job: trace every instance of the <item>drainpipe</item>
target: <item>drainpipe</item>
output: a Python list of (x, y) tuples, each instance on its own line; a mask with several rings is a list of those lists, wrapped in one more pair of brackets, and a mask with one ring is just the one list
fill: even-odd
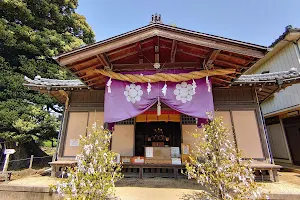
[(259, 103), (257, 94), (257, 90), (255, 89), (256, 98), (259, 110), (260, 117), (263, 124), (263, 130), (265, 137), (266, 142), (267, 144), (267, 148), (269, 156), (269, 160), (271, 164), (274, 164), (273, 156), (271, 150), (270, 146), (268, 133), (266, 128), (265, 119), (264, 119), (262, 111), (261, 106)]

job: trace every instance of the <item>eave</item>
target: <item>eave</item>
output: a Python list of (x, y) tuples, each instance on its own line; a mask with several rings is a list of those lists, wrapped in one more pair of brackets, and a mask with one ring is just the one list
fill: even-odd
[(159, 63), (161, 67), (160, 72), (166, 69), (186, 69), (194, 71), (216, 69), (236, 69), (235, 73), (213, 77), (213, 87), (225, 87), (235, 80), (261, 58), (266, 54), (267, 48), (262, 46), (225, 38), (197, 32), (158, 23), (154, 23), (147, 26), (110, 38), (106, 40), (65, 53), (55, 57), (56, 61), (76, 76), (87, 86), (94, 89), (104, 89), (108, 77), (97, 74), (95, 69), (107, 69), (123, 73), (134, 71), (156, 71), (153, 67), (154, 63)]

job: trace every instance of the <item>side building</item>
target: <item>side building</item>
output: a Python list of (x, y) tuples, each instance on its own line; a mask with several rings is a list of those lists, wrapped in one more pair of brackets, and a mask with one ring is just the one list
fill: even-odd
[[(271, 148), (274, 159), (276, 163), (286, 165), (292, 164), (295, 165), (300, 165), (300, 148), (299, 144), (300, 138), (300, 84), (295, 84), (281, 91), (274, 93), (261, 104), (262, 111), (265, 118)], [(300, 71), (300, 29), (287, 26), (285, 32), (270, 46), (271, 50), (267, 53), (265, 57), (260, 60), (250, 69), (245, 74), (263, 74), (267, 75), (270, 73), (281, 71)], [(280, 89), (280, 83), (279, 81), (278, 90)]]

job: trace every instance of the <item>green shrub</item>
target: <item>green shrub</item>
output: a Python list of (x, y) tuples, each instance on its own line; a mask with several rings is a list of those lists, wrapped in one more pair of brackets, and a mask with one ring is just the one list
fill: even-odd
[(98, 200), (103, 200), (115, 195), (115, 182), (122, 178), (121, 169), (121, 165), (114, 161), (117, 155), (117, 154), (109, 150), (111, 135), (110, 131), (96, 125), (96, 122), (91, 129), (87, 137), (81, 138), (80, 142), (81, 152), (76, 156), (77, 166), (73, 169), (69, 169), (67, 180), (63, 180), (53, 188), (61, 195), (71, 199)]

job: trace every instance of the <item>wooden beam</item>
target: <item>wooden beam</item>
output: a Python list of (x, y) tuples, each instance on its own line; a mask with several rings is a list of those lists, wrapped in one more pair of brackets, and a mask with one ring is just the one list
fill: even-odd
[(84, 80), (84, 82), (89, 82), (99, 79), (99, 75), (96, 75), (98, 76), (88, 79)]
[(76, 74), (77, 74), (85, 72), (91, 70), (96, 69), (98, 67), (102, 66), (102, 64), (99, 64), (95, 65), (89, 66), (83, 69), (76, 71), (72, 72)]
[(106, 82), (101, 79), (100, 79), (97, 81), (93, 82), (87, 85), (90, 87), (98, 84), (103, 84)]
[(179, 43), (175, 40), (173, 40), (172, 44), (171, 55), (170, 62), (173, 63), (175, 62), (176, 53), (177, 49), (177, 43)]
[(110, 61), (109, 60), (108, 55), (107, 57), (106, 53), (102, 53), (98, 56), (101, 58), (102, 62), (103, 65), (107, 67), (112, 68), (112, 65)]
[(214, 76), (210, 78), (217, 80), (228, 83), (232, 83), (232, 82), (224, 79), (218, 78)]
[(95, 62), (99, 61), (97, 57), (92, 57), (92, 58), (84, 60), (80, 62), (72, 63), (72, 64), (65, 66), (70, 69), (75, 67), (83, 65), (83, 66), (87, 64), (85, 63)]
[(206, 64), (210, 69), (210, 67), (216, 59), (218, 55), (221, 51), (222, 50), (213, 50), (209, 55), (206, 62)]
[(143, 60), (144, 58), (143, 52), (142, 45), (140, 42), (137, 44), (139, 56), (139, 64), (141, 64), (145, 61)]
[[(134, 55), (139, 53), (139, 51), (133, 51), (135, 52), (130, 52), (126, 54), (121, 55), (117, 57), (110, 59), (111, 62), (113, 62), (117, 60), (119, 60), (126, 57)], [(152, 46), (149, 47), (141, 49), (144, 51), (146, 51), (150, 49), (155, 48)], [(115, 64), (114, 65), (115, 67)]]
[[(114, 68), (115, 70), (130, 69), (138, 69), (153, 68), (153, 67), (152, 63), (144, 63), (142, 64), (114, 64)], [(195, 68), (199, 68), (200, 70), (200, 63), (196, 62), (176, 62), (174, 63), (166, 63), (164, 64), (164, 68), (190, 68), (194, 67)]]
[(232, 79), (236, 79), (237, 77), (238, 76), (228, 75), (218, 75), (221, 76)]
[[(106, 52), (107, 56), (111, 56), (115, 54), (119, 53), (123, 51), (126, 51), (130, 49), (136, 49), (136, 44), (134, 44), (132, 45), (131, 45), (127, 47), (123, 48), (113, 51), (107, 53)], [(142, 45), (144, 45), (153, 41), (153, 39), (150, 39), (146, 40), (141, 42), (141, 41), (137, 43), (137, 44), (140, 43)]]
[(207, 57), (204, 55), (196, 54), (184, 51), (183, 49), (178, 49), (177, 52), (180, 53), (192, 56), (199, 58), (205, 59)]
[(215, 60), (215, 63), (226, 64), (235, 68), (242, 68), (247, 69), (250, 67), (247, 67), (240, 65), (235, 64), (231, 62), (218, 60)]
[(160, 51), (159, 37), (157, 37), (157, 41), (155, 43), (155, 50), (154, 48), (155, 54), (155, 63), (159, 63), (160, 59), (159, 58), (160, 54), (159, 49)]
[(211, 80), (213, 80), (212, 83), (213, 84), (215, 84), (223, 86), (227, 86), (227, 84), (222, 83), (214, 81), (214, 79)]
[(209, 52), (211, 50), (207, 49), (204, 49), (200, 47), (196, 47), (186, 43), (180, 42), (178, 42), (178, 46), (180, 47), (184, 47), (189, 48), (194, 50), (199, 51)]

